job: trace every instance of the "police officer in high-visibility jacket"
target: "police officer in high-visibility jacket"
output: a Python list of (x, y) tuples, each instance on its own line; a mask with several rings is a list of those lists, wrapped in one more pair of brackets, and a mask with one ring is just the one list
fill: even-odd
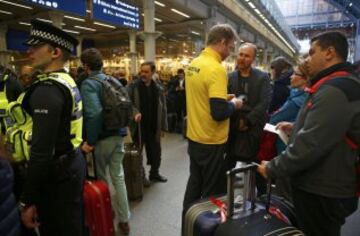
[[(29, 228), (39, 227), (41, 235), (61, 236), (82, 234), (82, 203), (83, 185), (85, 174), (85, 161), (79, 149), (82, 139), (82, 104), (79, 92), (74, 81), (63, 69), (65, 63), (69, 58), (78, 41), (74, 38), (60, 29), (44, 22), (33, 20), (29, 39), (25, 42), (29, 47), (28, 52), (31, 66), (35, 69), (42, 71), (27, 90), (24, 96), (19, 98), (26, 117), (31, 117), (32, 126), (27, 123), (26, 127), (18, 126), (21, 131), (27, 134), (31, 128), (30, 135), (21, 135), (30, 139), (31, 148), (29, 154), (26, 182), (20, 200), (21, 217), (24, 224)], [(29, 140), (15, 140), (27, 144)]]
[(0, 124), (1, 134), (4, 135), (6, 130), (5, 118), (8, 115), (6, 111), (8, 105), (10, 101), (15, 101), (18, 97), (23, 91), (23, 87), (17, 79), (16, 75), (10, 70), (3, 66), (0, 66)]

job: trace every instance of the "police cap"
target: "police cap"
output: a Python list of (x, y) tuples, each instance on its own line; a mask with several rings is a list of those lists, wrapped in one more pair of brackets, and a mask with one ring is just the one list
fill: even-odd
[(56, 47), (64, 49), (70, 52), (72, 52), (77, 45), (78, 44), (78, 40), (72, 36), (60, 29), (56, 27), (51, 24), (38, 20), (31, 20), (31, 29), (29, 39), (24, 44), (30, 46), (35, 46), (42, 43), (47, 43)]

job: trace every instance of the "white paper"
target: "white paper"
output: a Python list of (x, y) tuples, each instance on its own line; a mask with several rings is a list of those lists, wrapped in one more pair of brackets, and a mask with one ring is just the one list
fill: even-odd
[(264, 129), (264, 130), (272, 133), (276, 133), (285, 144), (287, 145), (289, 140), (289, 136), (282, 131), (283, 130), (277, 129), (276, 130), (276, 126), (272, 125), (273, 124), (266, 123)]

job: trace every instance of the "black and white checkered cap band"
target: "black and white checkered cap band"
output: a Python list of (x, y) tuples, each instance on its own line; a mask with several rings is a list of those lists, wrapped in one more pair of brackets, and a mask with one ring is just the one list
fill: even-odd
[[(72, 43), (65, 39), (51, 33), (43, 31), (37, 29), (33, 29), (31, 32), (31, 36), (37, 37), (38, 38), (42, 38), (50, 41), (61, 46), (70, 51), (72, 51), (74, 47), (74, 46)], [(36, 44), (35, 40), (38, 40), (40, 43), (40, 40), (35, 38), (33, 42), (31, 42), (32, 40), (27, 43), (31, 44)]]

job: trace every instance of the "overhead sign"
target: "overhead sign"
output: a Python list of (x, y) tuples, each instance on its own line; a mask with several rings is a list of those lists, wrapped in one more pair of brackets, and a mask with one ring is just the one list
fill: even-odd
[(112, 24), (117, 25), (125, 26), (136, 29), (139, 29), (140, 24), (139, 15), (139, 8), (119, 0), (93, 0), (93, 15), (94, 19), (99, 19), (97, 20), (105, 21)]
[(74, 0), (22, 0), (29, 3), (30, 3), (34, 5), (48, 8), (56, 10), (60, 10), (66, 12), (72, 13), (77, 15), (84, 16), (86, 15), (86, 0), (76, 0), (76, 4)]

